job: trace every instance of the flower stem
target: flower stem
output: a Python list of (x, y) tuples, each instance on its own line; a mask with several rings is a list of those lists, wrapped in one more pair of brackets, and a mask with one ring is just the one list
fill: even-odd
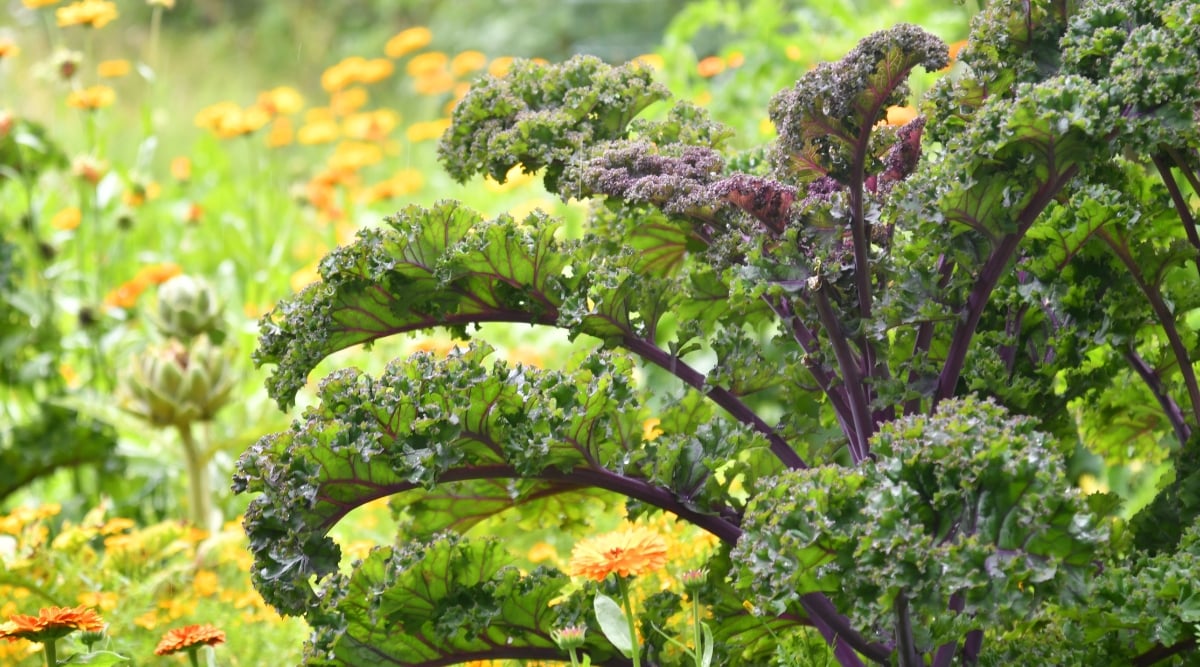
[(183, 448), (186, 471), (188, 477), (191, 519), (195, 527), (209, 531), (212, 511), (210, 480), (205, 459), (193, 435), (190, 423), (177, 426)]
[(702, 667), (701, 664), (703, 652), (703, 637), (701, 622), (701, 609), (698, 595), (693, 592), (691, 601), (692, 607), (692, 627), (694, 642), (693, 647), (692, 656), (697, 667)]
[(625, 614), (629, 629), (631, 641), (631, 656), (633, 667), (640, 667), (640, 648), (636, 628), (636, 618), (634, 615), (627, 582), (625, 578), (618, 575), (617, 580), (619, 590), (625, 610)]
[(49, 640), (43, 644), (46, 661), (48, 667), (57, 667), (56, 644), (56, 640)]
[(198, 655), (199, 647), (193, 647), (187, 650), (189, 661), (192, 667), (200, 667)]

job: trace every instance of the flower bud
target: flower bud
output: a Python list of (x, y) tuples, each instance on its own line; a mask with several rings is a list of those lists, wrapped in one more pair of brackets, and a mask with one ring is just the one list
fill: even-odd
[(189, 340), (203, 333), (217, 338), (221, 327), (220, 308), (215, 290), (207, 281), (185, 275), (179, 275), (168, 280), (158, 288), (158, 303), (155, 321), (161, 333), (165, 336), (177, 338), (181, 340)]
[(561, 650), (568, 651), (580, 648), (584, 645), (585, 639), (586, 627), (582, 626), (567, 626), (560, 629), (552, 631), (552, 637)]
[(235, 384), (229, 355), (221, 348), (212, 344), (207, 335), (201, 334), (187, 348), (177, 340), (170, 340), (164, 345), (147, 349), (134, 361), (128, 373), (122, 376), (119, 389), (120, 407), (156, 426), (184, 426), (196, 421), (209, 421), (228, 402)]

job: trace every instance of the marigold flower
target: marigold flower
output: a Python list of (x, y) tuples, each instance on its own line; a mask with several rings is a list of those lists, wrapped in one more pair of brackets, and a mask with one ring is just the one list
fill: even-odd
[(790, 43), (785, 49), (785, 56), (790, 60), (795, 62), (801, 60), (803, 56), (803, 53), (799, 46)]
[(27, 8), (34, 9), (54, 5), (61, 1), (59, 0), (22, 0), (23, 5)]
[(178, 156), (173, 158), (170, 164), (170, 170), (173, 177), (177, 180), (183, 182), (190, 180), (192, 171), (192, 164), (189, 156)]
[(94, 86), (71, 92), (68, 96), (66, 101), (69, 106), (80, 109), (92, 111), (112, 105), (116, 97), (115, 91), (109, 86)]
[(951, 69), (957, 60), (960, 53), (968, 44), (968, 40), (960, 40), (948, 45), (948, 49), (949, 63), (941, 71), (945, 72)]
[(728, 68), (732, 69), (739, 67), (745, 63), (745, 55), (740, 51), (732, 51), (726, 58), (725, 62)]
[(432, 41), (432, 33), (427, 27), (414, 27), (402, 31), (393, 36), (385, 45), (385, 54), (390, 58), (400, 58), (407, 54), (427, 46)]
[(104, 628), (104, 621), (90, 608), (82, 606), (73, 608), (61, 607), (41, 608), (37, 616), (13, 615), (8, 622), (0, 625), (0, 637), (13, 641), (21, 639), (42, 643), (63, 637), (77, 630), (88, 631), (98, 631)]
[(346, 136), (356, 139), (375, 141), (379, 141), (385, 138), (393, 131), (400, 121), (400, 116), (395, 111), (388, 109), (381, 109), (373, 111), (353, 114), (344, 121), (343, 128)]
[(57, 212), (51, 219), (51, 226), (60, 230), (74, 230), (81, 224), (81, 212), (79, 208), (75, 207), (67, 207)]
[(697, 70), (701, 77), (709, 78), (717, 75), (723, 72), (726, 68), (726, 64), (724, 60), (718, 56), (709, 56), (699, 61), (697, 65)]
[(333, 155), (329, 157), (327, 164), (332, 169), (336, 171), (353, 171), (382, 161), (383, 157), (382, 149), (375, 144), (353, 141), (345, 141), (338, 144)]
[(914, 107), (908, 106), (892, 106), (887, 109), (885, 124), (891, 126), (901, 126), (906, 124), (915, 118), (918, 112)]
[(20, 48), (15, 42), (8, 38), (0, 38), (0, 59), (14, 57), (20, 54)]
[(272, 114), (293, 114), (299, 112), (304, 106), (303, 96), (294, 88), (286, 86), (280, 86), (259, 94), (257, 104)]
[(406, 131), (406, 135), (409, 141), (413, 143), (417, 143), (422, 141), (439, 139), (445, 131), (449, 129), (451, 122), (449, 118), (438, 119), (438, 120), (414, 123), (409, 126)]
[(96, 29), (101, 28), (118, 17), (118, 11), (115, 3), (107, 0), (81, 0), (56, 11), (57, 24), (61, 27), (77, 25), (85, 25)]
[(665, 66), (665, 62), (661, 55), (651, 53), (638, 56), (633, 61), (635, 65), (659, 71), (663, 70)]
[(406, 70), (408, 74), (414, 77), (421, 77), (447, 68), (448, 58), (445, 53), (437, 52), (429, 52), (412, 57), (406, 66)]
[(631, 525), (608, 534), (586, 539), (576, 544), (573, 550), (569, 566), (572, 575), (581, 576), (599, 582), (614, 573), (622, 577), (635, 576), (661, 569), (667, 561), (667, 546), (660, 534), (641, 526)]
[(160, 656), (169, 655), (181, 651), (194, 650), (203, 645), (214, 646), (225, 642), (225, 633), (210, 624), (190, 625), (169, 630), (159, 643), (155, 649), (155, 654)]
[(413, 85), (414, 89), (418, 94), (428, 96), (439, 95), (451, 91), (455, 86), (456, 80), (450, 72), (442, 70), (438, 70), (417, 77)]
[(157, 183), (152, 181), (146, 182), (139, 182), (135, 181), (130, 184), (128, 189), (123, 194), (123, 202), (127, 205), (134, 208), (140, 207), (148, 200), (157, 198), (161, 191), (161, 187)]
[(384, 58), (377, 58), (365, 61), (360, 67), (357, 73), (357, 80), (362, 83), (367, 84), (375, 83), (384, 80), (393, 74), (394, 70), (394, 66), (391, 61)]
[(336, 92), (331, 96), (330, 107), (335, 116), (344, 116), (352, 113), (366, 105), (369, 100), (369, 96), (366, 89), (359, 87), (347, 89)]
[(300, 144), (309, 145), (328, 143), (338, 139), (340, 130), (336, 122), (329, 121), (320, 121), (322, 122), (310, 123), (300, 128), (297, 135), (297, 140)]
[(131, 63), (125, 59), (102, 60), (97, 66), (97, 73), (102, 78), (118, 78), (123, 77), (129, 74), (131, 70)]
[(643, 440), (648, 442), (654, 440), (663, 434), (663, 430), (659, 426), (662, 421), (658, 418), (648, 418), (643, 423)]
[(489, 75), (498, 78), (503, 78), (511, 68), (514, 58), (507, 56), (494, 58), (489, 64), (487, 70)]
[(468, 50), (459, 53), (454, 56), (450, 63), (450, 69), (453, 74), (460, 77), (464, 75), (481, 69), (485, 67), (488, 61), (487, 57), (484, 53), (474, 50)]
[(146, 0), (148, 5), (153, 6), (160, 6), (167, 9), (171, 9), (175, 7), (176, 0)]
[(267, 147), (276, 148), (286, 146), (292, 144), (294, 137), (294, 131), (292, 123), (290, 119), (286, 117), (278, 117), (272, 123), (266, 138)]

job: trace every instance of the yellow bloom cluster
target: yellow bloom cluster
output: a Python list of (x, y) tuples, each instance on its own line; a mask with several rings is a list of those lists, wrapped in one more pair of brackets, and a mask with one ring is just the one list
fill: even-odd
[(56, 17), (59, 27), (82, 25), (98, 29), (103, 27), (118, 17), (118, 11), (115, 3), (107, 0), (81, 0), (56, 10)]

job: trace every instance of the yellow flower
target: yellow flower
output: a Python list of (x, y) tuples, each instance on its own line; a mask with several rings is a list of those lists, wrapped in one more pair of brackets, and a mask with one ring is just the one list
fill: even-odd
[(739, 51), (732, 51), (726, 58), (725, 63), (730, 68), (737, 68), (744, 64), (745, 60), (744, 52)]
[(383, 58), (369, 59), (359, 67), (357, 80), (362, 83), (367, 84), (374, 83), (384, 80), (393, 74), (394, 70), (394, 66), (391, 61)]
[(785, 49), (785, 55), (787, 59), (795, 62), (801, 60), (803, 56), (803, 52), (798, 45), (790, 44)]
[(123, 202), (127, 205), (134, 208), (140, 207), (148, 200), (156, 198), (161, 193), (161, 187), (156, 183), (152, 181), (143, 183), (135, 181), (130, 184), (129, 188), (123, 195)]
[(266, 140), (268, 147), (275, 148), (286, 146), (292, 143), (294, 136), (294, 131), (292, 123), (290, 119), (286, 117), (278, 117), (272, 122), (271, 127), (267, 135)]
[(335, 171), (350, 170), (356, 170), (382, 161), (383, 157), (382, 149), (375, 144), (353, 141), (345, 141), (338, 144), (333, 155), (328, 158), (328, 166)]
[(60, 230), (74, 230), (81, 224), (81, 211), (76, 207), (67, 207), (57, 212), (51, 219), (51, 226)]
[(665, 66), (665, 62), (661, 55), (651, 53), (638, 56), (634, 61), (635, 64), (659, 71), (663, 70)]
[(196, 595), (200, 597), (210, 597), (218, 592), (220, 585), (219, 578), (216, 573), (210, 570), (200, 570), (196, 572), (193, 582), (193, 589)]
[(96, 29), (101, 28), (118, 17), (118, 12), (115, 3), (105, 0), (81, 0), (56, 11), (57, 24), (61, 27), (77, 25), (86, 25)]
[(431, 96), (438, 95), (448, 92), (454, 89), (456, 81), (453, 75), (449, 72), (442, 70), (436, 70), (429, 73), (418, 76), (415, 80), (413, 85), (415, 90), (418, 94)]
[(225, 633), (206, 623), (205, 625), (191, 625), (170, 630), (161, 640), (155, 649), (155, 654), (161, 656), (172, 654), (181, 651), (193, 650), (203, 645), (214, 646), (225, 642)]
[(530, 561), (534, 563), (539, 563), (545, 561), (552, 561), (557, 559), (557, 551), (553, 545), (543, 541), (535, 544), (529, 551), (527, 556)]
[(175, 7), (175, 0), (146, 0), (148, 5), (153, 6), (159, 6), (163, 7), (167, 9), (171, 9)]
[(115, 59), (113, 60), (107, 60), (100, 62), (97, 66), (98, 75), (102, 78), (118, 78), (123, 77), (129, 74), (131, 70), (131, 65), (129, 61), (124, 59)]
[(358, 87), (337, 91), (331, 96), (330, 107), (335, 116), (344, 116), (352, 113), (366, 105), (369, 100), (369, 96), (366, 89)]
[(432, 33), (427, 27), (414, 27), (402, 31), (389, 39), (385, 46), (385, 54), (391, 58), (400, 58), (407, 54), (427, 46), (432, 41)]
[(177, 180), (183, 182), (190, 180), (192, 171), (192, 164), (189, 156), (178, 156), (173, 158), (170, 164), (170, 170), (173, 177)]
[(444, 118), (432, 121), (414, 123), (409, 126), (406, 131), (406, 136), (410, 142), (415, 143), (428, 140), (439, 139), (442, 135), (450, 126), (451, 122), (449, 118)]
[(394, 198), (414, 193), (420, 190), (424, 184), (423, 177), (420, 171), (413, 169), (405, 169), (398, 172), (388, 179), (368, 186), (360, 193), (359, 200), (365, 203), (371, 203)]
[(20, 49), (15, 42), (8, 38), (0, 38), (0, 59), (16, 57), (20, 53)]
[(77, 599), (80, 604), (89, 607), (97, 607), (106, 612), (114, 610), (117, 606), (119, 599), (115, 593), (108, 591), (86, 591), (77, 595)]
[(461, 52), (454, 56), (450, 63), (451, 72), (456, 76), (460, 77), (464, 75), (481, 69), (486, 66), (488, 60), (486, 55), (479, 51), (470, 50)]
[(300, 93), (294, 88), (286, 86), (282, 86), (260, 93), (258, 100), (258, 105), (273, 114), (291, 114), (296, 113), (304, 107), (304, 100)]
[(35, 9), (56, 4), (61, 0), (22, 0), (23, 4), (26, 8)]
[(399, 122), (400, 116), (394, 111), (387, 108), (373, 111), (354, 114), (346, 118), (343, 127), (346, 136), (355, 139), (378, 141), (387, 137), (395, 128)]
[(115, 91), (107, 86), (92, 86), (84, 89), (71, 92), (67, 98), (67, 104), (72, 107), (85, 110), (92, 111), (112, 105), (115, 100)]
[(662, 429), (658, 428), (661, 420), (657, 418), (649, 418), (643, 422), (643, 440), (648, 442), (654, 440), (663, 434)]
[(448, 62), (448, 58), (445, 53), (437, 52), (429, 52), (412, 57), (406, 66), (406, 70), (410, 76), (419, 77), (431, 74), (440, 70), (445, 70)]
[(643, 526), (627, 525), (618, 530), (608, 534), (586, 539), (576, 544), (572, 552), (569, 568), (572, 576), (581, 576), (599, 582), (614, 573), (622, 577), (636, 576), (661, 569), (667, 561), (667, 545), (659, 534)]
[(328, 143), (336, 140), (339, 136), (339, 127), (335, 122), (329, 121), (320, 121), (318, 122), (312, 122), (300, 128), (297, 135), (297, 140), (300, 144), (309, 145)]
[(489, 63), (487, 71), (492, 77), (501, 78), (505, 76), (511, 68), (514, 58), (507, 56), (503, 56), (494, 59)]
[(908, 106), (892, 106), (887, 109), (885, 124), (891, 126), (901, 126), (906, 124), (912, 120), (917, 116), (917, 111), (914, 107)]

